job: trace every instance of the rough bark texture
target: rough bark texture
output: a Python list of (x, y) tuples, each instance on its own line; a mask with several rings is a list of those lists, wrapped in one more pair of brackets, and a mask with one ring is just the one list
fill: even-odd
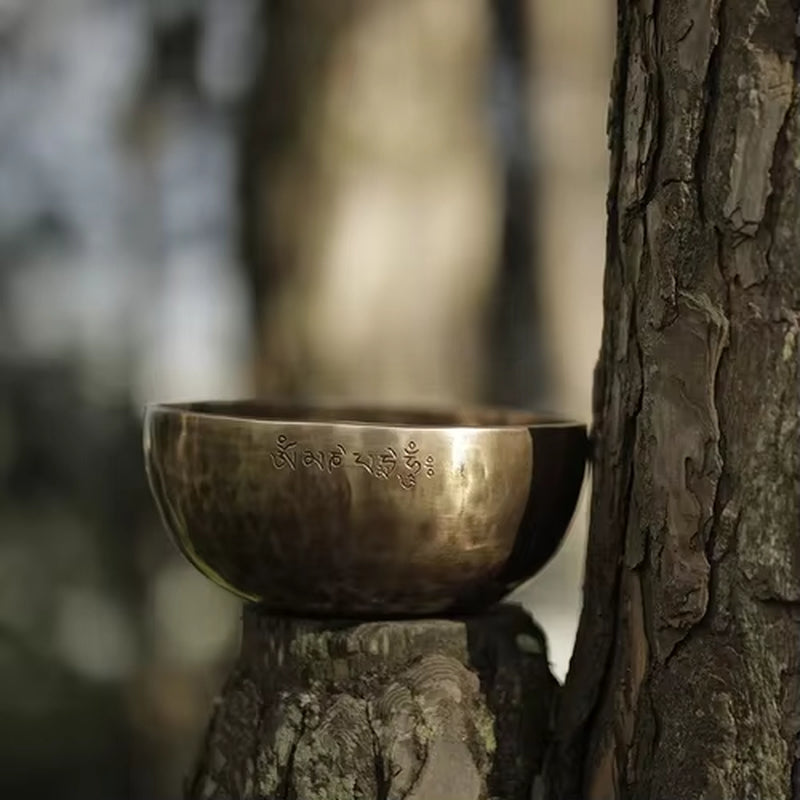
[(612, 158), (602, 352), (596, 376), (594, 493), (583, 614), (548, 771), (553, 798), (800, 798), (800, 475), (798, 341), (800, 326), (800, 109), (798, 105), (798, 5), (790, 0), (640, 0), (619, 3), (618, 50), (610, 120)]
[(252, 607), (245, 610), (243, 646), (238, 662), (217, 704), (196, 773), (187, 789), (187, 797), (247, 800), (283, 798), (294, 800), (486, 800), (527, 800), (543, 759), (557, 684), (549, 672), (543, 634), (518, 607), (506, 606), (479, 617), (456, 620), (437, 619), (356, 623), (267, 617)]

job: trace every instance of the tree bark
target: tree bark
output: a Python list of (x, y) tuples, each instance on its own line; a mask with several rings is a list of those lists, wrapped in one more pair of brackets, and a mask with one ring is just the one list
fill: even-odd
[(800, 481), (798, 339), (800, 328), (800, 110), (798, 106), (798, 5), (787, 0), (705, 0), (683, 3), (642, 0), (619, 3), (617, 56), (610, 114), (611, 163), (603, 343), (595, 380), (595, 440), (594, 491), (582, 617), (548, 768), (548, 784), (553, 798), (800, 798)]
[(400, 800), (486, 800), (527, 800), (543, 759), (557, 685), (548, 668), (543, 634), (520, 608), (503, 606), (482, 616), (457, 620), (434, 619), (355, 623), (268, 617), (253, 606), (245, 610), (243, 643), (239, 659), (217, 705), (196, 772), (187, 789), (187, 797), (241, 800), (287, 798), (294, 800)]

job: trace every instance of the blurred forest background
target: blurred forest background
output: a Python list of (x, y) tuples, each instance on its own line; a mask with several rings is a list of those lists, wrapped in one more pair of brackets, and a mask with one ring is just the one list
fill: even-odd
[[(613, 44), (612, 0), (144, 0), (0, 0), (0, 796), (74, 800), (175, 798), (238, 639), (239, 604), (179, 560), (160, 527), (145, 484), (140, 445), (140, 410), (147, 401), (237, 397), (257, 394), (382, 402), (489, 402), (548, 408), (589, 420), (592, 373), (600, 337), (607, 165), (605, 123)], [(550, 635), (552, 667), (560, 677), (566, 671), (578, 614), (586, 513), (584, 496), (569, 539), (555, 561), (519, 594)]]

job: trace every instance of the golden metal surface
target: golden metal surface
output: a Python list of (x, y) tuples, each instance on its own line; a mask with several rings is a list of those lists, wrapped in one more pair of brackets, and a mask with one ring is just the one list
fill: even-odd
[(284, 613), (382, 617), (470, 611), (495, 601), (538, 570), (555, 553), (572, 516), (585, 471), (586, 430), (583, 424), (541, 418), (531, 414), (488, 409), (454, 412), (280, 407), (241, 402), (149, 406), (144, 421), (145, 460), (150, 484), (168, 530), (185, 556), (209, 578), (243, 597)]

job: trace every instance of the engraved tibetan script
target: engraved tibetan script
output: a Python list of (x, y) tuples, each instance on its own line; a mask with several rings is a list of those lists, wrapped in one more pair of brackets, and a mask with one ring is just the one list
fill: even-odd
[(349, 450), (342, 444), (335, 444), (332, 449), (316, 449), (308, 448), (282, 434), (277, 437), (274, 448), (269, 454), (273, 467), (278, 470), (317, 470), (330, 473), (336, 469), (348, 467), (362, 469), (376, 479), (386, 481), (396, 478), (402, 489), (409, 490), (414, 488), (421, 477), (432, 478), (435, 474), (435, 460), (432, 455), (422, 455), (415, 441), (410, 439), (399, 454), (391, 445), (378, 450)]

